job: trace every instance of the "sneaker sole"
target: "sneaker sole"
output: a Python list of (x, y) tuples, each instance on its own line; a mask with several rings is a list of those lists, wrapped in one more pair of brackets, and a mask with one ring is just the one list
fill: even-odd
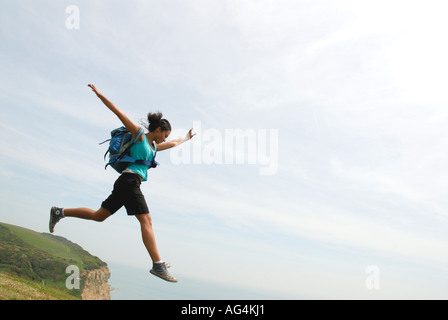
[(52, 228), (53, 220), (53, 214), (55, 207), (53, 206), (50, 211), (49, 229), (50, 233), (53, 233), (54, 231), (54, 226), (55, 226), (54, 224)]
[(150, 273), (166, 281), (176, 283), (179, 281), (175, 278), (169, 279), (171, 278), (167, 278), (157, 273), (152, 270), (150, 270)]

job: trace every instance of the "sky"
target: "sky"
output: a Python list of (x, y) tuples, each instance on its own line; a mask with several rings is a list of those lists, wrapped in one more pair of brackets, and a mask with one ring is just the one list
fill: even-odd
[[(137, 124), (151, 111), (160, 110), (174, 127), (169, 139), (183, 136), (193, 126), (197, 136), (173, 150), (158, 152), (159, 167), (150, 170), (148, 181), (141, 184), (151, 212), (156, 239), (163, 259), (172, 263), (171, 274), (233, 285), (287, 299), (448, 299), (448, 132), (447, 59), (445, 1), (357, 0), (263, 0), (71, 1), (0, 1), (0, 162), (0, 221), (47, 233), (50, 206), (98, 208), (110, 192), (118, 174), (110, 168), (104, 171), (106, 145), (99, 145), (120, 122), (86, 86), (91, 82)], [(151, 262), (141, 240), (139, 223), (122, 209), (103, 223), (67, 218), (57, 224), (55, 234), (65, 237), (106, 261), (150, 270)]]

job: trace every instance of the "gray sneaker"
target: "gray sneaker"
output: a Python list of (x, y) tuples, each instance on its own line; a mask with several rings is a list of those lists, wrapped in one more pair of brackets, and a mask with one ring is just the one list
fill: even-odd
[(52, 233), (54, 232), (54, 228), (57, 222), (64, 217), (63, 214), (63, 208), (60, 208), (53, 206), (50, 211), (50, 216), (49, 227), (50, 233)]
[(150, 273), (163, 279), (170, 282), (178, 282), (178, 280), (169, 273), (167, 269), (169, 266), (166, 265), (164, 261), (163, 263), (153, 263), (153, 267), (150, 271)]

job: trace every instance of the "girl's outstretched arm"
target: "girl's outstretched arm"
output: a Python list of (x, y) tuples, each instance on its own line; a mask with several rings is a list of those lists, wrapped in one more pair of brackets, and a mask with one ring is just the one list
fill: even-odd
[(116, 106), (103, 95), (99, 92), (93, 84), (89, 84), (88, 86), (93, 90), (98, 97), (121, 121), (128, 131), (130, 131), (134, 137), (138, 132), (140, 128), (130, 120), (125, 113), (124, 113)]
[(157, 150), (160, 151), (172, 148), (181, 144), (186, 141), (190, 140), (196, 133), (193, 134), (192, 131), (193, 129), (194, 128), (190, 129), (186, 136), (184, 138), (180, 138), (175, 140), (171, 140), (171, 141), (159, 144), (157, 144)]

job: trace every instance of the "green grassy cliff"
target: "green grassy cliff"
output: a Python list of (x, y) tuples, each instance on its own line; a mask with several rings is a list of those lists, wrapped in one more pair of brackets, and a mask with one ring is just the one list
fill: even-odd
[[(0, 223), (0, 299), (37, 299), (80, 299), (84, 288), (85, 278), (90, 271), (108, 267), (99, 257), (93, 256), (78, 245), (62, 237), (44, 233), (40, 233), (24, 228), (3, 223)], [(65, 272), (68, 265), (76, 265), (80, 271), (80, 289), (66, 289), (66, 280), (71, 274)]]

